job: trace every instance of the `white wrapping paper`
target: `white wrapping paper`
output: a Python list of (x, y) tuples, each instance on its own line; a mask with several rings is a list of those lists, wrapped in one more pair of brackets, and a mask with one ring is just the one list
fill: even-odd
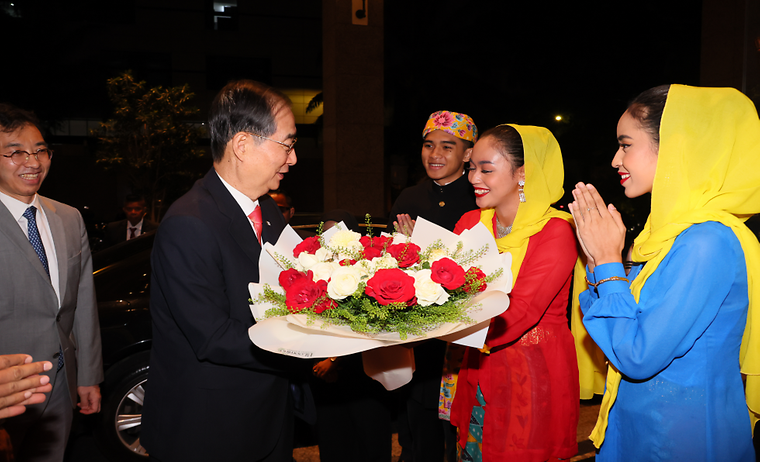
[[(512, 287), (511, 257), (509, 253), (499, 254), (492, 235), (484, 225), (480, 224), (458, 236), (426, 220), (418, 218), (411, 240), (423, 250), (440, 238), (448, 249), (455, 249), (460, 240), (464, 245), (464, 250), (478, 251), (486, 242), (489, 246), (486, 254), (474, 263), (489, 275), (501, 268), (504, 272), (498, 279), (488, 284), (487, 289), (474, 297), (467, 315), (474, 320), (474, 324), (456, 323), (445, 323), (427, 332), (422, 336), (409, 336), (403, 341), (396, 332), (365, 334), (352, 331), (348, 326), (326, 326), (318, 320), (309, 325), (305, 313), (264, 319), (264, 312), (273, 306), (268, 303), (251, 304), (251, 311), (257, 323), (249, 329), (249, 335), (253, 343), (267, 351), (303, 358), (321, 358), (347, 355), (432, 338), (440, 338), (447, 341), (482, 349), (491, 318), (503, 313), (509, 306), (508, 294)], [(363, 355), (365, 371), (388, 389), (395, 389), (409, 381), (414, 370), (413, 357), (409, 348), (401, 347)], [(255, 300), (264, 291), (264, 284), (269, 284), (270, 288), (280, 293), (284, 293), (278, 282), (278, 278), (281, 268), (272, 256), (285, 257), (293, 261), (292, 250), (302, 239), (288, 225), (275, 246), (268, 243), (264, 246), (267, 251), (260, 254), (260, 282), (249, 284), (250, 297)], [(323, 234), (327, 240), (337, 228), (332, 228)]]

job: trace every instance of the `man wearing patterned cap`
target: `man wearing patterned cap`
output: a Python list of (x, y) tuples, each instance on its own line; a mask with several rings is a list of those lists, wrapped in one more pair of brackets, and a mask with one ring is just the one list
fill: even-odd
[(420, 184), (405, 189), (394, 204), (390, 214), (389, 227), (396, 226), (398, 230), (411, 235), (410, 224), (419, 216), (452, 231), (456, 223), (463, 214), (477, 208), (473, 189), (464, 173), (464, 164), (469, 160), (470, 150), (477, 140), (478, 132), (472, 118), (465, 114), (446, 111), (439, 111), (430, 115), (423, 131), (423, 142), (421, 156), (423, 165), (429, 178)]
[[(430, 115), (422, 134), (423, 138), (421, 158), (429, 179), (417, 185), (404, 189), (391, 210), (388, 226), (409, 235), (417, 217), (422, 217), (451, 231), (462, 215), (477, 208), (473, 189), (464, 172), (472, 148), (478, 137), (478, 130), (471, 117), (465, 114), (446, 111), (439, 111)], [(403, 430), (404, 424), (400, 423), (399, 440), (403, 447), (402, 459), (417, 462), (430, 460), (440, 461), (444, 455), (444, 429), (450, 422), (439, 423), (438, 404), (443, 362), (447, 343), (433, 339), (414, 347), (416, 370), (410, 383), (400, 389), (404, 396), (398, 419), (408, 422), (409, 434), (406, 439)]]

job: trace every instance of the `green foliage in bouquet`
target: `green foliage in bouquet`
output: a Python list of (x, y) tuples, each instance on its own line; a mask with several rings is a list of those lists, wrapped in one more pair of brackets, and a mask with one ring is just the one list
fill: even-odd
[(295, 313), (307, 315), (307, 325), (319, 320), (324, 328), (331, 326), (348, 326), (352, 331), (369, 335), (390, 332), (398, 333), (402, 341), (411, 336), (421, 336), (445, 323), (472, 323), (467, 310), (478, 308), (472, 304), (472, 298), (504, 273), (501, 268), (488, 276), (472, 264), (488, 252), (488, 244), (477, 250), (464, 251), (464, 244), (460, 241), (455, 249), (449, 251), (439, 239), (423, 251), (414, 243), (393, 244), (393, 239), (388, 237), (361, 236), (345, 229), (333, 234), (328, 243), (322, 235), (305, 239), (293, 251), (295, 261), (276, 253), (275, 258), (285, 270), (279, 275), (279, 283), (285, 291), (283, 295), (266, 284), (263, 292), (250, 303), (267, 303), (273, 306), (264, 313), (266, 318), (284, 316)]

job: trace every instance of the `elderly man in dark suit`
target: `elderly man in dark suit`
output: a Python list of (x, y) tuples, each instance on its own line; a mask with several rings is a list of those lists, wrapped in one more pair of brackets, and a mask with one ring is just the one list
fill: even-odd
[(144, 234), (154, 231), (158, 228), (158, 223), (145, 218), (148, 210), (145, 198), (137, 194), (130, 194), (126, 196), (124, 203), (123, 211), (126, 216), (125, 219), (109, 223), (106, 227), (104, 233), (103, 248), (115, 245), (139, 237)]
[(291, 461), (293, 442), (294, 402), (305, 396), (290, 392), (298, 370), (309, 371), (305, 361), (266, 352), (253, 345), (248, 336), (248, 328), (255, 323), (249, 308), (248, 284), (259, 280), (258, 262), (262, 242), (275, 242), (284, 226), (283, 216), (267, 192), (278, 187), (283, 176), (296, 161), (296, 125), (286, 96), (268, 86), (252, 81), (235, 81), (224, 87), (212, 103), (209, 119), (213, 168), (168, 210), (158, 230), (152, 256), (151, 314), (154, 325), (149, 377), (143, 415), (142, 443), (156, 461)]
[(84, 222), (76, 209), (36, 194), (50, 169), (52, 153), (43, 139), (36, 120), (32, 114), (9, 105), (0, 104), (0, 354), (29, 354), (37, 360), (49, 361), (54, 366), (45, 372), (53, 386), (45, 403), (28, 405), (25, 413), (5, 422), (4, 426), (10, 435), (17, 461), (62, 461), (78, 395), (81, 412), (87, 414), (98, 412), (100, 408), (99, 384), (103, 378), (100, 335), (93, 283), (91, 257)]

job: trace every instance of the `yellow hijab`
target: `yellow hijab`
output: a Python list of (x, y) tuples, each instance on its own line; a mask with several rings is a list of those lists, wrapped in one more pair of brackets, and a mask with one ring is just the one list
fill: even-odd
[[(524, 152), (525, 180), (524, 193), (527, 201), (520, 204), (509, 235), (496, 239), (499, 252), (512, 252), (512, 263), (513, 285), (516, 280), (527, 250), (529, 238), (541, 231), (546, 223), (552, 218), (560, 218), (573, 224), (571, 215), (550, 206), (563, 197), (564, 167), (560, 148), (558, 142), (549, 130), (544, 127), (511, 125), (521, 135)], [(589, 336), (582, 324), (582, 318), (577, 294), (586, 289), (585, 277), (585, 269), (579, 258), (575, 265), (574, 276), (572, 310), (573, 315), (572, 330), (575, 340), (579, 369), (588, 372), (580, 375), (580, 398), (590, 399), (594, 393), (601, 394), (604, 390), (604, 380), (605, 360), (604, 355)], [(482, 209), (480, 221), (493, 233), (493, 221), (494, 209)]]
[[(502, 238), (495, 238), (499, 251), (512, 253), (512, 266), (513, 282), (517, 280), (519, 270), (524, 259), (530, 237), (538, 233), (550, 219), (555, 217), (571, 221), (571, 214), (554, 209), (551, 205), (561, 199), (563, 192), (564, 170), (560, 147), (554, 136), (548, 129), (542, 127), (507, 124), (518, 131), (523, 141), (525, 178), (524, 193), (527, 201), (520, 204), (510, 233)], [(482, 209), (480, 221), (493, 233), (493, 217), (496, 209)]]
[[(719, 222), (732, 229), (739, 241), (745, 256), (748, 282), (749, 312), (740, 352), (741, 372), (747, 375), (746, 398), (753, 426), (760, 416), (760, 246), (755, 236), (744, 224), (747, 218), (760, 211), (760, 121), (753, 102), (734, 88), (706, 88), (671, 85), (661, 121), (658, 160), (652, 194), (651, 212), (643, 230), (634, 241), (633, 261), (647, 262), (630, 287), (637, 302), (643, 287), (670, 249), (677, 236), (691, 225), (708, 221)], [(598, 421), (590, 437), (597, 448), (603, 443), (610, 408), (614, 403), (621, 378), (620, 372), (611, 367), (608, 373), (607, 386)]]

